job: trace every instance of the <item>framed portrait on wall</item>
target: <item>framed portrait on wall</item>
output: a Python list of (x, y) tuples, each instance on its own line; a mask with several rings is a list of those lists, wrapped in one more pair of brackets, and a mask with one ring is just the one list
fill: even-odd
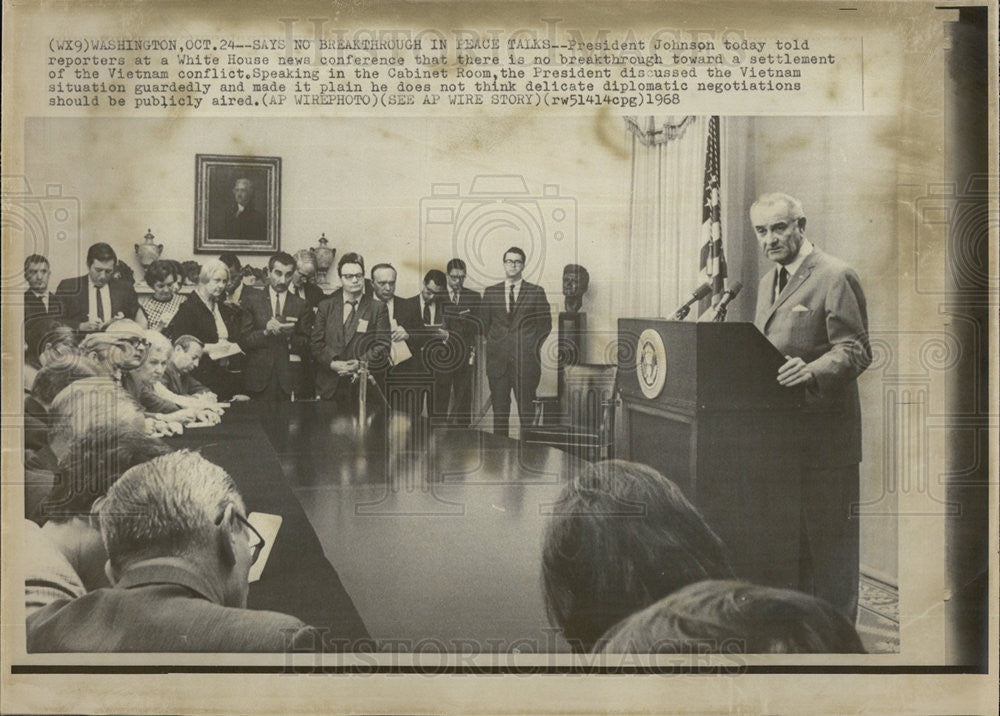
[(281, 157), (273, 157), (196, 154), (195, 198), (195, 230), (194, 253), (217, 253), (225, 251), (246, 254), (269, 254), (280, 250), (280, 215)]

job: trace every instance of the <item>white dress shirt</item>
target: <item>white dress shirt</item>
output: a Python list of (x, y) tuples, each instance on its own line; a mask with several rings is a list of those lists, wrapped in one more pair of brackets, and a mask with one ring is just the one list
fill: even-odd
[(812, 253), (814, 246), (806, 239), (803, 240), (796, 258), (791, 262), (783, 266), (778, 264), (775, 269), (775, 275), (773, 285), (773, 293), (772, 302), (777, 300), (780, 293), (779, 288), (779, 280), (781, 268), (785, 268), (788, 273), (788, 281), (790, 282), (806, 257)]
[(89, 297), (89, 317), (90, 321), (99, 321), (97, 309), (97, 292), (100, 291), (105, 323), (113, 318), (113, 314), (111, 304), (110, 288), (107, 282), (99, 289), (91, 282), (88, 281)]
[(513, 284), (514, 290), (514, 298), (515, 304), (519, 296), (523, 279), (519, 279), (515, 281), (505, 280), (504, 291), (504, 296), (505, 304), (507, 307), (508, 312), (512, 312), (514, 307), (510, 305), (509, 306), (510, 288)]

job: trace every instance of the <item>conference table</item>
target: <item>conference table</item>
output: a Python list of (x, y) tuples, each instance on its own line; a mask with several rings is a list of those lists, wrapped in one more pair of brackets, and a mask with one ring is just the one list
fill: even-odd
[(367, 650), (436, 653), (545, 653), (569, 651), (568, 645), (547, 621), (541, 582), (542, 539), (552, 507), (562, 487), (585, 464), (559, 450), (470, 429), (430, 425), (426, 418), (408, 419), (401, 414), (375, 414), (363, 430), (355, 419), (325, 401), (232, 404), (218, 426), (191, 430), (170, 440), (178, 447), (195, 448), (228, 471), (244, 496), (248, 510), (280, 514), (284, 520), (260, 581), (251, 584), (249, 607), (286, 612), (326, 632), (333, 642)]

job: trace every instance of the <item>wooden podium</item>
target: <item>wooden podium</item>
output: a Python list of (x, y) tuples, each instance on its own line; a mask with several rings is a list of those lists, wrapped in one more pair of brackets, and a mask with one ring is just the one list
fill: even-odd
[(619, 361), (616, 385), (623, 404), (617, 418), (616, 456), (653, 466), (681, 487), (729, 549), (737, 576), (757, 583), (790, 588), (799, 587), (799, 477), (797, 420), (802, 399), (801, 389), (782, 388), (776, 381), (777, 370), (786, 360), (751, 323), (698, 323), (655, 319), (619, 319)]

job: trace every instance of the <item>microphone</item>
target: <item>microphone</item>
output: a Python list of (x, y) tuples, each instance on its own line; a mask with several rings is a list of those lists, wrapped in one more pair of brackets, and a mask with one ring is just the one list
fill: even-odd
[(682, 320), (689, 314), (691, 305), (706, 297), (711, 293), (712, 289), (711, 283), (705, 282), (698, 287), (693, 293), (691, 298), (686, 301), (674, 314), (673, 320)]
[(728, 304), (739, 294), (743, 286), (741, 282), (737, 281), (723, 293), (722, 297), (716, 308), (715, 322), (723, 322), (726, 316)]

